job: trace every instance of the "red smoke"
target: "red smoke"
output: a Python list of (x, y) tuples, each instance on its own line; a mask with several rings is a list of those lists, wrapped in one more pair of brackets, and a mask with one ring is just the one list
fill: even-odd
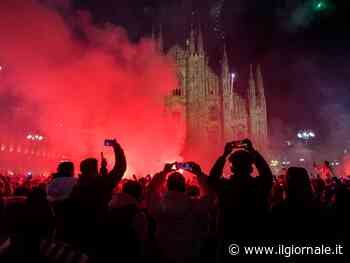
[(178, 158), (182, 145), (182, 132), (164, 114), (164, 97), (178, 84), (171, 61), (156, 52), (154, 42), (145, 38), (137, 44), (130, 43), (123, 29), (110, 25), (99, 27), (93, 25), (87, 14), (80, 14), (65, 20), (56, 12), (34, 1), (22, 0), (0, 0), (0, 62), (4, 68), (2, 74), (6, 74), (6, 81), (12, 85), (0, 85), (0, 95), (10, 88), (20, 99), (25, 111), (35, 112), (32, 118), (33, 123), (38, 125), (54, 149), (66, 153), (77, 161), (86, 156), (98, 157), (103, 148), (103, 139), (108, 138), (116, 138), (126, 151), (130, 172), (144, 173), (153, 172), (160, 168), (164, 162)]

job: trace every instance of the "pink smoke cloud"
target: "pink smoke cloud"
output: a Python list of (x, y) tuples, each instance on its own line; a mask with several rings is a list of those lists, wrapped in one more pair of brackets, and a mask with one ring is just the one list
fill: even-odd
[(122, 28), (111, 25), (100, 27), (93, 25), (86, 13), (78, 14), (67, 22), (57, 12), (42, 5), (36, 1), (18, 0), (1, 0), (0, 5), (0, 60), (8, 72), (6, 78), (11, 85), (0, 85), (0, 93), (10, 86), (13, 92), (20, 97), (26, 112), (35, 111), (32, 121), (37, 124), (47, 137), (53, 149), (66, 153), (75, 161), (87, 156), (98, 157), (99, 151), (108, 151), (103, 146), (103, 139), (108, 138), (116, 138), (126, 150), (130, 172), (144, 173), (153, 172), (160, 168), (164, 162), (178, 158), (182, 147), (183, 134), (164, 113), (164, 98), (177, 84), (176, 76), (172, 62), (157, 51), (153, 42), (149, 39), (143, 39), (138, 43), (131, 43)]

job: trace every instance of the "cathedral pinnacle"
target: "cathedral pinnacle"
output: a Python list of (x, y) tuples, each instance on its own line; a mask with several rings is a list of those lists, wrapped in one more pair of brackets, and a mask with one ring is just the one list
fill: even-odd
[(189, 52), (192, 54), (194, 54), (196, 50), (195, 45), (195, 36), (193, 26), (191, 26), (190, 38), (189, 43)]
[(226, 45), (224, 43), (223, 53), (222, 68), (222, 73), (225, 77), (226, 76), (229, 74), (229, 66), (228, 57), (226, 49)]
[(198, 29), (198, 35), (197, 44), (198, 52), (200, 55), (204, 55), (204, 46), (203, 35), (200, 24), (199, 22)]
[(249, 84), (248, 95), (250, 103), (251, 106), (254, 107), (256, 106), (256, 85), (253, 72), (253, 67), (251, 63), (250, 68)]

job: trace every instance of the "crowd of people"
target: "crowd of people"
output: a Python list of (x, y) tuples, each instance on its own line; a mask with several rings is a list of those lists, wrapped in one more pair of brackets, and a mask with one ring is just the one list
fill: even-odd
[[(156, 174), (129, 180), (123, 178), (127, 167), (127, 159), (121, 146), (115, 140), (112, 145), (115, 155), (115, 165), (109, 172), (106, 161), (103, 157), (99, 166), (98, 159), (91, 158), (83, 160), (80, 164), (78, 177), (74, 163), (66, 161), (59, 163), (56, 173), (48, 179), (35, 182), (30, 178), (19, 183), (0, 175), (0, 262), (18, 262), (18, 260), (33, 262), (115, 262), (126, 259), (131, 262), (142, 260), (165, 263), (208, 262), (230, 262), (239, 260), (239, 255), (233, 258), (228, 249), (231, 243), (241, 246), (250, 245), (292, 244), (299, 245), (342, 244), (346, 249), (346, 242), (349, 236), (349, 215), (350, 193), (348, 183), (332, 174), (324, 177), (328, 169), (320, 170), (320, 176), (310, 177), (306, 169), (299, 167), (290, 167), (282, 174), (277, 176), (273, 175), (268, 164), (249, 140), (245, 140), (243, 149), (232, 143), (227, 143), (222, 154), (214, 164), (209, 174), (205, 174), (197, 163), (188, 162), (181, 166), (196, 177), (196, 183), (189, 183), (179, 171), (177, 163), (165, 164), (164, 169)], [(223, 175), (226, 162), (230, 163), (231, 173), (229, 177)], [(269, 259), (283, 260), (280, 255)], [(258, 174), (253, 176), (253, 167), (257, 170)]]

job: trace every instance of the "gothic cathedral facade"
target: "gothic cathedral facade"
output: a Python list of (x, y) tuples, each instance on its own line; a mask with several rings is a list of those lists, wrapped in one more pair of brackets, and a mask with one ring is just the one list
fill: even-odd
[(211, 68), (208, 63), (208, 57), (204, 48), (204, 43), (201, 29), (196, 32), (192, 29), (184, 47), (176, 45), (169, 49), (166, 53), (163, 49), (163, 40), (161, 31), (156, 40), (158, 44), (158, 48), (176, 62), (176, 70), (178, 78), (178, 85), (166, 99), (166, 111), (177, 119), (183, 119), (185, 124), (185, 147), (195, 147), (202, 150), (207, 149), (219, 148), (221, 149), (225, 142), (247, 138), (251, 139), (257, 149), (266, 152), (268, 143), (268, 132), (266, 103), (263, 78), (260, 66), (254, 67), (250, 65), (250, 75), (247, 84), (248, 88), (246, 98), (243, 98), (236, 90), (235, 74), (230, 72), (228, 58), (225, 47), (223, 53), (223, 57), (221, 65), (221, 75), (216, 74)]

